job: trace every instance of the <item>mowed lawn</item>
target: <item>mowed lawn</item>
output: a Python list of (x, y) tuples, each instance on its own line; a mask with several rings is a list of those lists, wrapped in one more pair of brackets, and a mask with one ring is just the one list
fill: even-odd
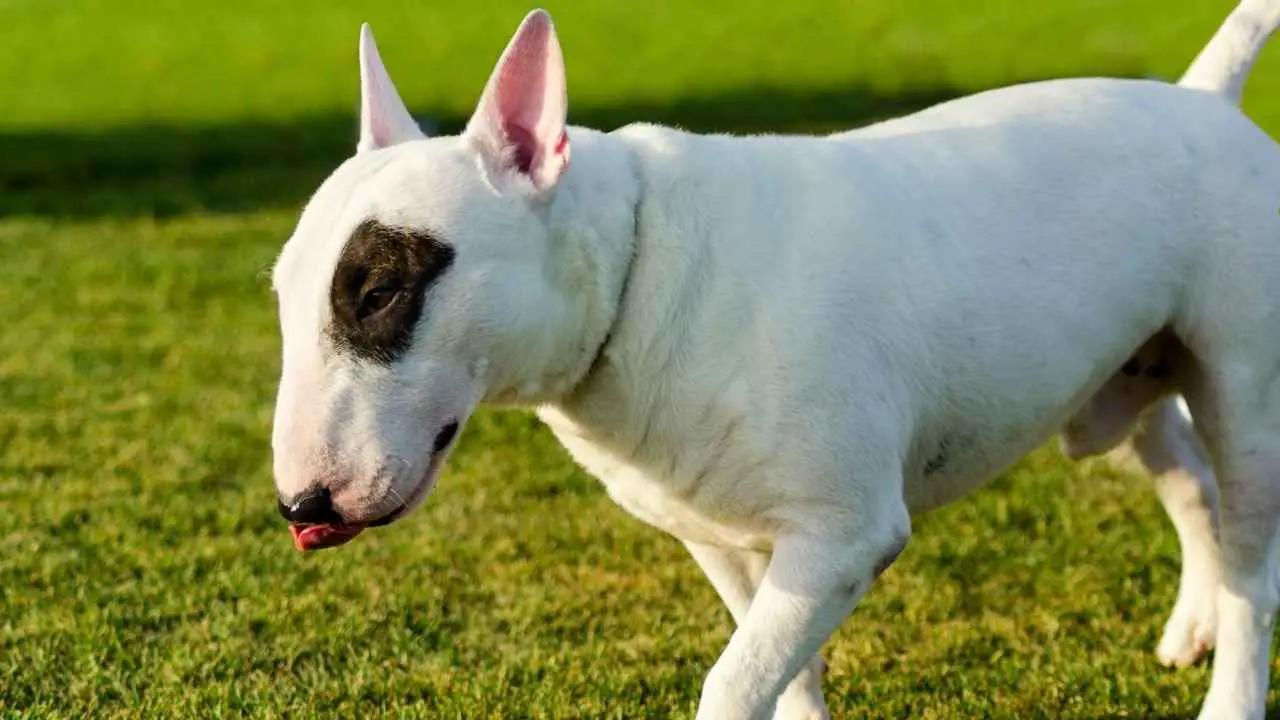
[[(450, 129), (464, 120), (496, 56), (528, 6), (511, 2), (182, 2), (178, 0), (0, 0), (0, 571), (0, 717), (119, 717), (690, 718), (705, 674), (732, 630), (730, 618), (679, 544), (618, 510), (528, 413), (488, 412), (474, 419), (432, 499), (413, 516), (332, 552), (297, 554), (275, 509), (268, 440), (280, 345), (267, 272), (309, 192), (353, 146), (358, 23), (371, 21), (393, 75), (412, 107)], [(911, 544), (829, 646), (828, 697), (835, 717), (1165, 718), (1193, 716), (1208, 683), (1208, 669), (1165, 670), (1152, 652), (1177, 590), (1178, 545), (1147, 481), (1103, 466), (1070, 466), (1049, 445), (964, 502), (918, 520)], [(1176, 78), (1230, 9), (1230, 0), (997, 0), (986, 3), (868, 0), (852, 3), (657, 0), (627, 4), (551, 1), (568, 61), (572, 121), (607, 127), (651, 119), (703, 130), (816, 132), (856, 125), (983, 88), (1044, 77), (1106, 74)], [(1266, 55), (1247, 91), (1246, 109), (1274, 135), (1280, 132), (1280, 55)]]

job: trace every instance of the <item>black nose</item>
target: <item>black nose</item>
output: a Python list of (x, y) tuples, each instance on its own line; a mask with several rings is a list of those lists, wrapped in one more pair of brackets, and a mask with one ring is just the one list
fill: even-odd
[(342, 517), (333, 509), (330, 493), (327, 488), (305, 492), (296, 498), (292, 503), (287, 505), (282, 501), (278, 501), (278, 510), (285, 519), (293, 523), (327, 525), (342, 524)]
[(454, 421), (445, 426), (439, 433), (434, 442), (433, 452), (438, 453), (447, 448), (454, 438), (458, 430), (458, 422)]

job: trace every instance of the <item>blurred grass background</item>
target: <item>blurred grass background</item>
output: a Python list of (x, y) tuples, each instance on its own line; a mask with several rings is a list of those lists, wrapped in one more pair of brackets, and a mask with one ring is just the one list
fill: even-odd
[[(0, 563), (0, 717), (691, 717), (702, 679), (731, 631), (728, 616), (679, 544), (618, 511), (528, 414), (484, 413), (473, 422), (432, 500), (414, 516), (332, 553), (297, 555), (274, 509), (268, 440), (279, 345), (266, 273), (307, 195), (355, 143), (358, 23), (371, 22), (391, 73), (410, 107), (450, 130), (464, 122), (496, 57), (529, 6), (508, 2), (318, 2), (130, 0), (0, 0), (0, 322), (0, 508), (7, 517)], [(974, 497), (920, 521), (910, 547), (831, 644), (828, 696), (835, 717), (1191, 717), (1207, 685), (1208, 670), (1164, 671), (1151, 653), (1177, 589), (1177, 543), (1146, 481), (1105, 467), (1075, 468), (1046, 447)], [(569, 69), (571, 121), (609, 129), (639, 119), (703, 130), (817, 132), (859, 125), (969, 92), (1024, 80), (1073, 75), (1177, 76), (1229, 12), (1230, 0), (937, 1), (610, 3), (571, 0), (546, 4), (556, 18)], [(1270, 51), (1247, 87), (1245, 109), (1274, 136), (1280, 128), (1280, 51)]]

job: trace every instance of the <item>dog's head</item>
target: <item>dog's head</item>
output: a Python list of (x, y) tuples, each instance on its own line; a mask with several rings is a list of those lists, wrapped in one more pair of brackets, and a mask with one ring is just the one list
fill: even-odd
[(564, 62), (549, 15), (539, 10), (527, 16), (502, 55), (463, 134), (427, 139), (409, 114), (383, 66), (368, 28), (362, 28), (360, 58), (362, 89), (361, 131), (357, 152), (324, 182), (307, 205), (273, 272), (283, 339), (283, 365), (273, 429), (274, 470), (281, 512), (291, 521), (297, 546), (308, 549), (341, 544), (369, 525), (387, 523), (411, 511), (429, 493), (460, 430), (482, 399), (536, 397), (540, 371), (566, 348), (582, 344), (567, 313), (563, 276), (555, 267), (549, 228), (551, 197), (569, 163)]

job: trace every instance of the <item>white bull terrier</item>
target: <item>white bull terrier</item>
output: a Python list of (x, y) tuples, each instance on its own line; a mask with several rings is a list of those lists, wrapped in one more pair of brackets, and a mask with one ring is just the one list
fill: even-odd
[[(1204, 720), (1262, 719), (1277, 591), (1268, 577), (1280, 499), (1280, 147), (1237, 109), (1246, 74), (1280, 18), (1280, 0), (1244, 0), (1177, 85), (1139, 80), (1077, 79), (1025, 84), (952, 101), (914, 115), (831, 137), (706, 136), (642, 124), (607, 133), (566, 125), (566, 71), (551, 20), (542, 10), (529, 14), (503, 53), (463, 134), (427, 139), (412, 121), (364, 28), (361, 40), (362, 122), (357, 154), (339, 167), (310, 200), (273, 271), (283, 337), (283, 368), (274, 423), (274, 470), (282, 510), (301, 549), (329, 547), (412, 512), (433, 487), (460, 429), (481, 403), (532, 406), (571, 453), (627, 511), (681, 539), (722, 596), (738, 627), (701, 689), (699, 720), (826, 718), (818, 650), (909, 540), (912, 517), (974, 490), (1064, 427), (1067, 452), (1080, 456), (1116, 447), (1143, 416), (1133, 447), (1154, 473), (1185, 548), (1183, 589), (1158, 651), (1162, 660), (1183, 666), (1217, 646)], [(1195, 416), (1194, 433), (1177, 396)]]

